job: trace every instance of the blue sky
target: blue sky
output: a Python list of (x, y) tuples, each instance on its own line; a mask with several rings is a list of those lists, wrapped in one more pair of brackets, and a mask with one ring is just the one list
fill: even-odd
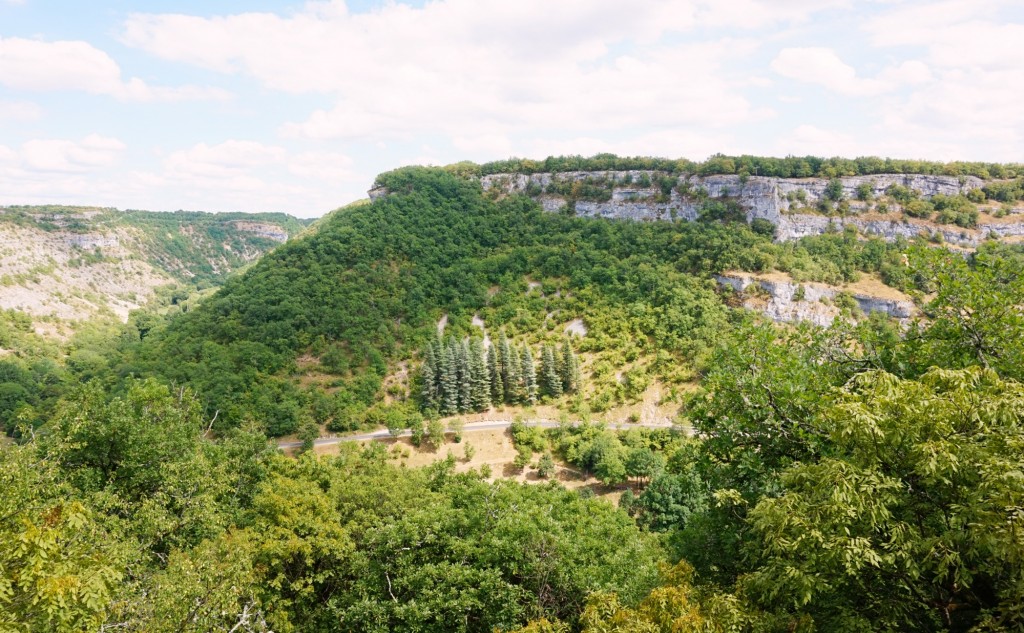
[(0, 0), (0, 204), (86, 204), (160, 210), (283, 211), (310, 218), (364, 196), (376, 173), (402, 165), (603, 152), (701, 159), (714, 153), (873, 155), (941, 160), (1024, 161), (1024, 6), (1021, 0), (530, 0), (435, 0), (430, 2), (110, 1)]

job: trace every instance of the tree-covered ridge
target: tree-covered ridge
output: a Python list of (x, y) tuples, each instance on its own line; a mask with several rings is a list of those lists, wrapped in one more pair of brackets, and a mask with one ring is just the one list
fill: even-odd
[[(677, 174), (770, 176), (784, 178), (833, 178), (845, 176), (884, 174), (909, 174), (963, 176), (974, 176), (984, 179), (1012, 179), (1024, 175), (1024, 163), (993, 163), (964, 161), (942, 162), (873, 157), (843, 158), (839, 157), (789, 156), (783, 158), (716, 154), (703, 161), (649, 157), (622, 157), (605, 153), (590, 157), (574, 156), (552, 156), (542, 160), (515, 158), (481, 164), (459, 162), (445, 168), (463, 176), (481, 176), (506, 173), (530, 174), (581, 171), (612, 171), (645, 170)], [(387, 187), (386, 174), (377, 178), (376, 185)]]
[[(382, 400), (382, 383), (396, 362), (412, 360), (416, 368), (442, 314), (449, 314), (451, 333), (461, 338), (475, 334), (470, 317), (479, 316), (494, 333), (504, 328), (515, 344), (542, 354), (544, 344), (560, 344), (560, 324), (579, 318), (591, 329), (576, 351), (594, 356), (600, 380), (588, 380), (593, 398), (575, 405), (599, 411), (636, 394), (654, 375), (677, 381), (692, 377), (730, 317), (710, 275), (728, 269), (790, 271), (806, 280), (841, 281), (867, 271), (900, 280), (903, 243), (888, 245), (878, 240), (862, 242), (850, 235), (826, 235), (798, 244), (773, 244), (768, 236), (710, 205), (704, 222), (676, 224), (617, 223), (545, 213), (536, 202), (521, 196), (494, 201), (484, 196), (478, 182), (439, 169), (409, 168), (383, 176), (394, 194), (329, 217), (312, 234), (281, 246), (190, 314), (148, 333), (134, 359), (119, 370), (122, 374), (144, 373), (195, 386), (220, 424), (234, 425), (247, 418), (265, 421), (273, 434), (287, 434), (308, 418), (339, 429), (354, 428), (360, 411)], [(311, 358), (327, 389), (302, 387), (298, 357)], [(614, 366), (636, 362), (624, 381), (615, 380)], [(417, 399), (422, 392), (414, 387), (402, 397)]]

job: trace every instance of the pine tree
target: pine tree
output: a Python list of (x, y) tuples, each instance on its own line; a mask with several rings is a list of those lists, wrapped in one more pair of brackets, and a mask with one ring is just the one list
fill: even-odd
[(434, 349), (432, 345), (428, 344), (424, 351), (424, 359), (421, 372), (422, 380), (422, 387), (421, 392), (423, 404), (423, 408), (436, 408), (438, 404), (438, 363), (434, 353)]
[(505, 387), (506, 401), (510, 404), (517, 404), (522, 401), (523, 395), (521, 355), (518, 349), (515, 345), (510, 345), (507, 357)]
[(478, 339), (471, 339), (469, 346), (469, 368), (471, 387), (471, 408), (475, 411), (482, 411), (490, 408), (491, 403), (490, 390), (490, 382), (485, 360), (482, 342)]
[(499, 403), (503, 401), (504, 397), (503, 387), (501, 375), (501, 369), (498, 360), (497, 346), (492, 342), (487, 351), (487, 368), (490, 386), (490, 392), (492, 403)]
[(523, 396), (526, 402), (532, 405), (536, 403), (538, 388), (535, 367), (532, 355), (528, 346), (524, 346), (521, 355), (521, 372), (523, 384)]
[(514, 382), (510, 376), (510, 372), (514, 376), (517, 363), (511, 362), (513, 358), (509, 341), (504, 332), (502, 332), (500, 338), (498, 352), (498, 360), (499, 372), (501, 380), (501, 396), (500, 401), (507, 403), (512, 403), (514, 390)]
[(555, 352), (551, 345), (545, 345), (542, 352), (541, 385), (544, 395), (552, 397), (557, 397), (561, 395), (563, 391), (562, 379), (558, 370)]
[(456, 350), (458, 373), (457, 372), (458, 388), (458, 400), (460, 412), (469, 412), (472, 408), (472, 398), (471, 377), (469, 363), (469, 354), (466, 343), (461, 343), (453, 341)]
[(568, 393), (575, 391), (579, 388), (579, 381), (580, 377), (577, 357), (575, 355), (572, 350), (568, 338), (563, 343), (561, 368), (562, 372), (561, 376), (562, 380), (563, 391)]
[(444, 345), (442, 350), (439, 375), (440, 379), (440, 412), (444, 415), (451, 415), (458, 412), (458, 380), (455, 354), (452, 345)]

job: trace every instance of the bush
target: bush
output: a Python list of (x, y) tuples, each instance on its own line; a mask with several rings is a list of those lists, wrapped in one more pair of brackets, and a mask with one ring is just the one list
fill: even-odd
[(419, 447), (422, 445), (426, 432), (423, 420), (421, 419), (414, 422), (410, 428), (411, 434), (411, 441), (414, 446)]
[(929, 202), (922, 200), (914, 199), (903, 205), (902, 208), (905, 214), (911, 217), (925, 219), (930, 218), (934, 210), (933, 206)]
[(465, 424), (464, 420), (460, 418), (457, 418), (451, 422), (448, 429), (453, 433), (453, 439), (455, 443), (460, 443), (463, 438), (463, 433)]
[(426, 435), (426, 439), (437, 448), (444, 444), (445, 430), (443, 423), (439, 419), (434, 419), (427, 422)]
[(547, 479), (553, 474), (554, 474), (555, 466), (553, 459), (550, 453), (544, 453), (538, 462), (537, 470), (538, 476)]
[(887, 188), (886, 192), (889, 196), (902, 205), (910, 202), (918, 197), (917, 192), (902, 185), (895, 184)]
[(831, 201), (838, 202), (844, 198), (842, 182), (838, 179), (831, 179), (827, 184), (824, 190), (824, 197)]
[(763, 218), (755, 218), (750, 222), (750, 226), (753, 232), (757, 234), (769, 237), (775, 236), (776, 226), (768, 220)]

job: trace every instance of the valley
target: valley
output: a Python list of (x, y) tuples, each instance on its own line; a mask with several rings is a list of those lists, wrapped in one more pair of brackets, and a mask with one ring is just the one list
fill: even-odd
[[(57, 622), (28, 604), (47, 603), (71, 623), (55, 630), (250, 630), (582, 631), (789, 631), (873, 629), (954, 631), (936, 601), (955, 600), (964, 623), (998, 629), (1018, 624), (1020, 538), (1018, 519), (1024, 402), (1024, 247), (1014, 238), (1024, 187), (1015, 165), (918, 163), (921, 173), (840, 173), (840, 159), (808, 161), (808, 176), (738, 174), (799, 163), (794, 160), (715, 156), (705, 163), (603, 156), (403, 168), (378, 175), (369, 203), (349, 204), (311, 225), (280, 215), (151, 214), (86, 208), (6, 208), (1, 216), (3, 284), (0, 371), (0, 482), (15, 514), (0, 518), (0, 537), (32, 545), (0, 553), (0, 622)], [(951, 574), (982, 579), (987, 592), (946, 583)]]
[(163, 293), (177, 307), (184, 287), (199, 290), (220, 284), (230, 275), (305, 228), (301, 222), (283, 214), (259, 216), (188, 213), (169, 214), (83, 207), (0, 207), (0, 308), (27, 314), (40, 334), (68, 338), (80, 324), (103, 317), (126, 322), (130, 312), (147, 305)]

